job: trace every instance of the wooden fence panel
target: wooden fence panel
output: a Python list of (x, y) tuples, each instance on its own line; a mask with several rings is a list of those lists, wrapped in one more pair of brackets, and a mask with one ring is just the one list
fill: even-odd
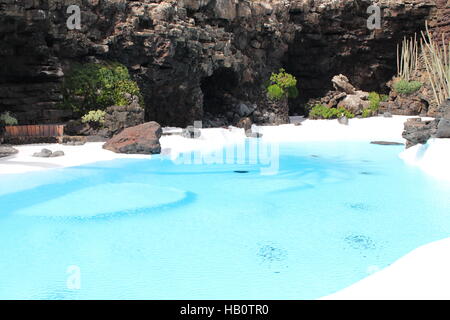
[(64, 125), (25, 125), (23, 126), (6, 126), (5, 131), (7, 136), (16, 137), (58, 137), (63, 136), (64, 132)]

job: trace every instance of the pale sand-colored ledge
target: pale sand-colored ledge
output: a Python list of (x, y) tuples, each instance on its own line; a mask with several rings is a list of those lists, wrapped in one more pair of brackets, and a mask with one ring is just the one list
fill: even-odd
[[(450, 299), (450, 238), (419, 247), (395, 262), (390, 266), (324, 299)], [(395, 116), (391, 118), (378, 117), (365, 119), (351, 119), (349, 126), (339, 125), (336, 120), (306, 120), (299, 126), (289, 125), (261, 127), (256, 129), (264, 135), (262, 140), (275, 142), (280, 141), (370, 141), (377, 140), (397, 142), (405, 142), (401, 136), (403, 124), (409, 117)], [(126, 155), (118, 154), (102, 149), (102, 143), (89, 143), (83, 146), (37, 145), (18, 146), (19, 154), (12, 157), (0, 159), (0, 174), (18, 173), (81, 165), (94, 162), (125, 158), (147, 158), (151, 156), (139, 155)], [(242, 142), (245, 136), (242, 129), (233, 128), (229, 129), (203, 129), (201, 139), (186, 139), (179, 136), (165, 136), (161, 138), (163, 152), (174, 157), (181, 152), (195, 150), (210, 151), (229, 143)], [(450, 139), (431, 140), (425, 147), (420, 145), (404, 151), (400, 156), (406, 163), (420, 167), (426, 172), (438, 178), (450, 181), (450, 174), (448, 166), (450, 162)], [(66, 153), (65, 157), (44, 159), (31, 157), (33, 153), (45, 147), (53, 151), (62, 150)]]

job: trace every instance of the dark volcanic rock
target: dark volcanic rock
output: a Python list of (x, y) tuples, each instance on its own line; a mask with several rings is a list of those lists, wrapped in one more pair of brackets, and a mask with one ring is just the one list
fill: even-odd
[(71, 121), (67, 122), (64, 128), (64, 133), (69, 136), (79, 136), (88, 135), (91, 129), (89, 125), (84, 123), (83, 124), (81, 120), (69, 120)]
[[(446, 1), (416, 0), (402, 1), (378, 0), (383, 10), (383, 24), (381, 30), (369, 30), (366, 25), (368, 7), (373, 1), (339, 1), (223, 0), (181, 1), (171, 0), (113, 1), (79, 0), (73, 2), (82, 9), (82, 31), (69, 31), (66, 26), (68, 1), (58, 0), (25, 1), (0, 0), (0, 107), (16, 113), (20, 123), (66, 122), (72, 118), (71, 112), (57, 107), (62, 98), (61, 84), (73, 63), (90, 61), (115, 60), (127, 66), (133, 79), (138, 82), (145, 100), (145, 117), (166, 125), (184, 127), (196, 120), (204, 120), (206, 114), (234, 123), (244, 116), (249, 116), (256, 123), (287, 123), (288, 107), (294, 113), (302, 113), (304, 103), (310, 98), (322, 96), (331, 89), (330, 79), (337, 73), (345, 74), (355, 86), (370, 91), (379, 91), (395, 73), (396, 47), (404, 36), (410, 36), (422, 28), (426, 19), (430, 20), (430, 28), (444, 31), (448, 29)], [(299, 78), (300, 98), (281, 104), (273, 104), (266, 101), (263, 83), (282, 66)], [(239, 119), (227, 118), (227, 111), (242, 102), (248, 106), (257, 106), (251, 115), (246, 108), (239, 108)]]
[(138, 103), (134, 102), (129, 105), (123, 106), (111, 106), (106, 109), (105, 120), (101, 126), (94, 126), (87, 123), (84, 123), (80, 120), (72, 120), (66, 123), (64, 131), (66, 135), (73, 136), (98, 136), (106, 138), (109, 138), (123, 130), (125, 128), (136, 126), (145, 122), (145, 111)]
[(416, 93), (408, 95), (395, 95), (394, 99), (384, 103), (380, 103), (380, 111), (392, 114), (399, 115), (406, 115), (410, 116), (415, 115), (421, 115), (426, 116), (428, 112), (428, 108), (429, 102), (425, 99), (432, 99), (430, 98), (423, 99), (425, 98), (419, 93)]
[(16, 154), (19, 152), (18, 150), (12, 147), (6, 146), (1, 146), (0, 144), (0, 158), (6, 157), (9, 156)]
[(450, 120), (448, 120), (443, 118), (439, 121), (436, 132), (436, 137), (439, 138), (450, 138)]
[(48, 149), (45, 148), (43, 149), (39, 152), (34, 153), (33, 156), (34, 157), (48, 158), (52, 156), (52, 151)]
[(59, 142), (65, 145), (77, 146), (84, 145), (87, 141), (87, 137), (83, 136), (63, 136), (60, 140)]
[(132, 103), (127, 106), (113, 106), (106, 109), (105, 122), (103, 126), (106, 130), (104, 137), (111, 137), (126, 128), (136, 126), (145, 122), (145, 110), (136, 103)]
[(51, 158), (64, 156), (66, 154), (63, 151), (59, 150), (52, 152), (52, 154), (50, 156)]
[(402, 143), (394, 142), (384, 141), (372, 141), (371, 144), (382, 145), (405, 145)]
[(250, 118), (247, 117), (242, 119), (235, 125), (239, 128), (243, 128), (245, 131), (246, 132), (251, 131), (252, 126), (252, 122)]
[(435, 120), (423, 121), (419, 118), (412, 118), (405, 121), (404, 130), (402, 136), (407, 140), (406, 147), (408, 148), (413, 146), (417, 144), (424, 144), (428, 141), (430, 137), (436, 133), (438, 122)]
[(162, 130), (160, 125), (155, 122), (149, 122), (137, 126), (124, 129), (122, 132), (114, 136), (103, 145), (103, 148), (117, 153), (138, 154), (159, 154), (161, 151), (161, 146), (159, 140), (162, 135)]
[(446, 99), (439, 107), (437, 111), (437, 115), (435, 115), (439, 118), (444, 118), (448, 120), (450, 120), (450, 98), (448, 99)]

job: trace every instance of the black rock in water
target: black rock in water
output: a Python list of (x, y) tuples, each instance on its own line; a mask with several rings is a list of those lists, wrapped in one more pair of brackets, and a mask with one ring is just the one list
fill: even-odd
[(405, 145), (402, 143), (394, 142), (386, 141), (372, 141), (371, 144), (384, 145)]

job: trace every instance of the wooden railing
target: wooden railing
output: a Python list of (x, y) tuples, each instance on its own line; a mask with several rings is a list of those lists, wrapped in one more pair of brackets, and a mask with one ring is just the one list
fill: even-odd
[(20, 126), (5, 126), (5, 136), (14, 137), (60, 137), (64, 135), (64, 125), (24, 125)]

